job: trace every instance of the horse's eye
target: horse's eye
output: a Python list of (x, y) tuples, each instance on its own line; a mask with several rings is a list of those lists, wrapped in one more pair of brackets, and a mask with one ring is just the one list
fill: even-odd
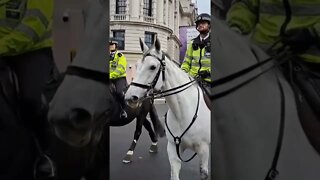
[(155, 70), (156, 68), (156, 66), (152, 65), (150, 68), (150, 70)]

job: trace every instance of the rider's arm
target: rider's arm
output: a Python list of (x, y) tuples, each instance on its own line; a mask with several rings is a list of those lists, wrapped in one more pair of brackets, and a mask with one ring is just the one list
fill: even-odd
[(183, 62), (181, 66), (181, 69), (185, 71), (185, 72), (189, 72), (191, 67), (191, 62), (193, 58), (192, 55), (193, 50), (192, 47), (192, 43), (193, 42), (189, 43), (189, 45), (185, 54), (185, 57)]
[(241, 32), (243, 34), (248, 34), (252, 31), (256, 24), (258, 19), (259, 10), (258, 5), (259, 7), (259, 0), (237, 0), (231, 7), (227, 15), (227, 22), (230, 27), (234, 28), (238, 28)]
[[(11, 32), (0, 39), (0, 55), (10, 55), (19, 53), (27, 51), (31, 48), (38, 42), (39, 42), (52, 26), (53, 10), (53, 0), (28, 0), (26, 10), (24, 15), (17, 26), (10, 30)], [(17, 18), (13, 15), (12, 19)], [(22, 10), (20, 13), (22, 14)]]
[(116, 69), (112, 72), (110, 74), (110, 79), (116, 79), (120, 77), (124, 77), (122, 76), (127, 73), (126, 72), (127, 61), (124, 55), (123, 56), (122, 52), (119, 58), (119, 53), (115, 55), (118, 56), (114, 58), (118, 58), (118, 61)]

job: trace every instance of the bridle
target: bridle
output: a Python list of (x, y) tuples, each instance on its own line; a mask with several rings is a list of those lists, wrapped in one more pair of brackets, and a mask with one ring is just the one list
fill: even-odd
[(70, 65), (67, 67), (66, 74), (67, 75), (72, 75), (80, 77), (87, 79), (93, 80), (104, 84), (107, 85), (109, 85), (110, 82), (109, 77), (109, 73), (99, 71), (86, 68), (78, 66)]
[(192, 86), (192, 85), (196, 83), (196, 80), (190, 80), (190, 82), (189, 82), (177, 87), (163, 91), (159, 91), (155, 92), (155, 87), (159, 79), (161, 73), (162, 75), (162, 81), (164, 82), (166, 79), (165, 74), (165, 70), (166, 66), (165, 57), (166, 57), (164, 52), (162, 52), (162, 55), (160, 59), (158, 56), (148, 53), (144, 56), (144, 58), (148, 56), (154, 57), (156, 59), (160, 62), (160, 67), (156, 74), (156, 75), (152, 82), (148, 84), (143, 84), (131, 81), (130, 85), (142, 88), (143, 89), (147, 89), (147, 93), (146, 94), (142, 99), (147, 98), (157, 99), (172, 95), (176, 94), (185, 90)]

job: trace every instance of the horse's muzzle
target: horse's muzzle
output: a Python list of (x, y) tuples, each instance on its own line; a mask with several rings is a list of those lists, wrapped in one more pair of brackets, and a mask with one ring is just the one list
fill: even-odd
[(125, 100), (127, 105), (132, 108), (134, 108), (134, 109), (138, 107), (140, 103), (140, 99), (136, 96), (132, 95), (134, 96), (129, 97), (131, 98), (126, 98)]

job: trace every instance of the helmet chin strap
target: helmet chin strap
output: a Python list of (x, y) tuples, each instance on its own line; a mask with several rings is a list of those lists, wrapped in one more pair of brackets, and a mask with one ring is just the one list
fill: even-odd
[(202, 34), (204, 38), (210, 31), (208, 30), (204, 32), (199, 32), (201, 36)]

